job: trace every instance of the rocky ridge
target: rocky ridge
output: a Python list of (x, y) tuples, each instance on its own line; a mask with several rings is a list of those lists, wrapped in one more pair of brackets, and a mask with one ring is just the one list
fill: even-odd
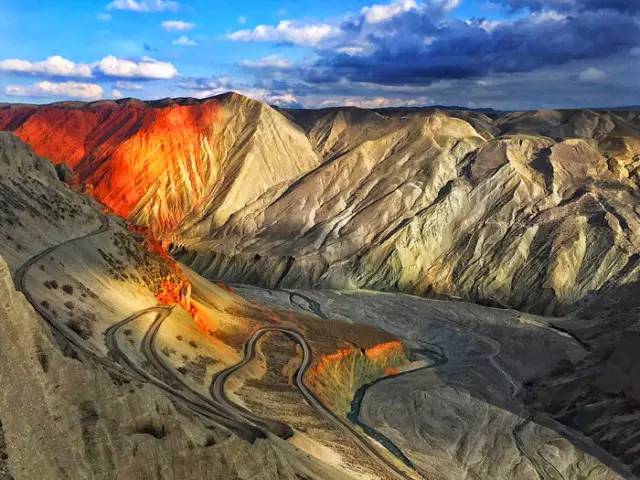
[(458, 298), (559, 316), (575, 309), (580, 301), (610, 283), (619, 284), (638, 276), (638, 188), (640, 160), (640, 119), (637, 111), (542, 111), (503, 113), (461, 110), (336, 108), (321, 110), (277, 110), (233, 93), (204, 100), (177, 99), (154, 102), (124, 101), (0, 107), (0, 128), (12, 130), (39, 153), (71, 167), (82, 181), (92, 185), (93, 193), (116, 212), (150, 228), (156, 236), (172, 246), (177, 257), (210, 278), (294, 287), (365, 288)]

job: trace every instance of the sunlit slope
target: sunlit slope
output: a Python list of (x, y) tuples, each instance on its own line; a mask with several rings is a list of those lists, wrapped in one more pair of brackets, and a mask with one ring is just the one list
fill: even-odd
[(17, 136), (32, 146), (37, 154), (51, 159), (56, 163), (65, 163), (76, 172), (81, 182), (88, 184), (94, 195), (119, 215), (149, 227), (159, 238), (170, 231), (194, 210), (207, 211), (207, 221), (213, 227), (224, 222), (230, 214), (256, 198), (275, 184), (293, 179), (316, 165), (318, 160), (301, 129), (267, 106), (236, 94), (229, 94), (202, 101), (182, 100), (148, 103), (132, 100), (86, 104), (60, 104), (42, 107), (14, 106), (0, 109), (0, 129), (13, 130)]

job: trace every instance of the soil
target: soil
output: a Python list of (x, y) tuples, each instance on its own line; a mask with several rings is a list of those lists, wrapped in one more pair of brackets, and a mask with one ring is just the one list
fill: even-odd
[(4, 438), (4, 434), (2, 428), (2, 424), (0, 421), (0, 480), (14, 480), (9, 471), (8, 462), (8, 457)]

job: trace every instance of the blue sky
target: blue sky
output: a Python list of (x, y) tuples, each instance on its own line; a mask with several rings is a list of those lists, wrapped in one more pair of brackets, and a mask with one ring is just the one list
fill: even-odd
[(184, 96), (206, 97), (231, 89), (277, 105), (315, 107), (349, 104), (363, 107), (442, 104), (507, 109), (630, 105), (640, 103), (640, 0), (369, 0), (316, 1), (264, 0), (249, 2), (225, 2), (210, 0), (0, 0), (0, 101), (42, 103), (68, 99), (91, 100), (132, 96), (145, 99)]

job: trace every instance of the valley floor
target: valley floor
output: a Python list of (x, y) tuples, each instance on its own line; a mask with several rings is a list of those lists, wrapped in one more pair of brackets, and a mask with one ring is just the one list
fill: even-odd
[(277, 290), (234, 284), (235, 291), (250, 300), (314, 315), (320, 320), (330, 318), (378, 326), (401, 338), (413, 350), (415, 360), (425, 359), (425, 351), (440, 353), (422, 367), (376, 381), (364, 390), (358, 420), (368, 426), (369, 432), (386, 439), (403, 453), (423, 477), (433, 479), (484, 478), (501, 479), (593, 479), (634, 478), (625, 465), (587, 438), (562, 426), (549, 417), (529, 410), (523, 399), (523, 386), (537, 378), (550, 376), (559, 363), (580, 363), (587, 355), (586, 350), (570, 335), (553, 327), (549, 318), (509, 310), (490, 308), (462, 302), (432, 300), (405, 295), (363, 291), (345, 292), (325, 290)]

